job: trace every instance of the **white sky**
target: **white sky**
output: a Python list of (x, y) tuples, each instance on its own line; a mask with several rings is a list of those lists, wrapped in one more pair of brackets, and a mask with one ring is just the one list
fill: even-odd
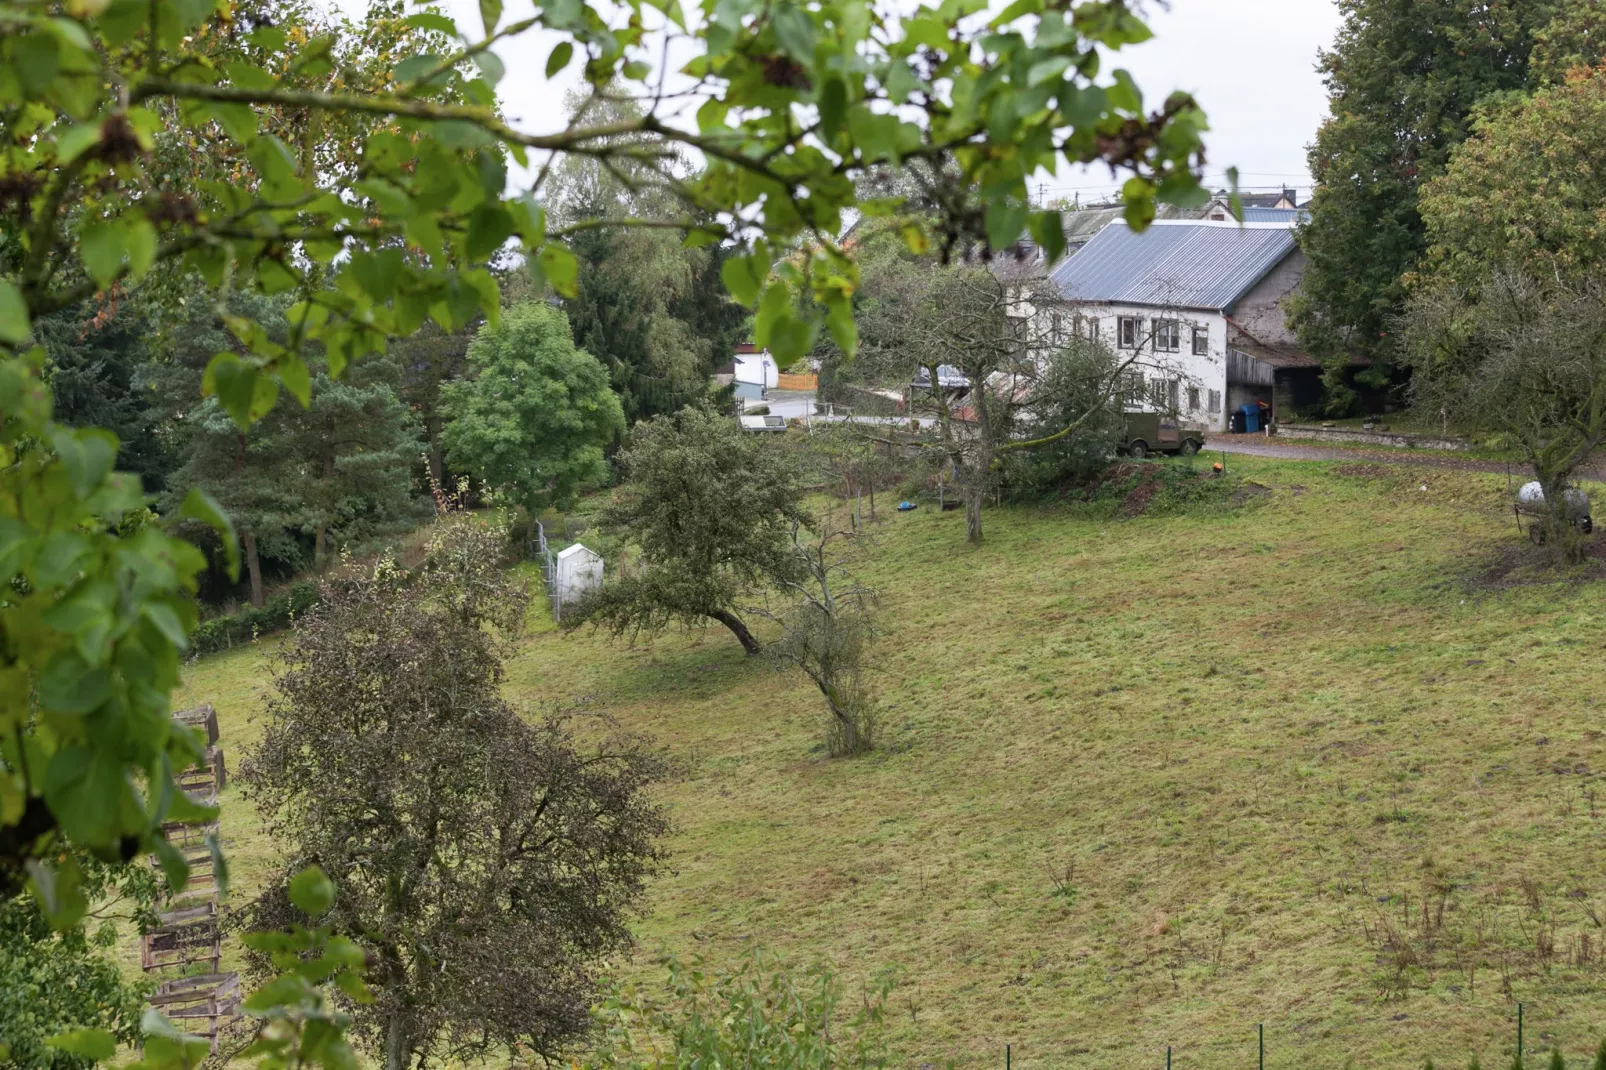
[[(1121, 52), (1115, 65), (1130, 69), (1152, 109), (1176, 88), (1192, 92), (1210, 116), (1207, 185), (1222, 186), (1226, 167), (1237, 166), (1243, 188), (1300, 187), (1302, 200), (1310, 187), (1305, 153), (1326, 110), (1324, 86), (1316, 69), (1319, 48), (1330, 47), (1340, 22), (1335, 0), (1171, 0), (1167, 9), (1151, 0), (1148, 17), (1155, 39)], [(520, 130), (537, 133), (561, 130), (565, 117), (563, 95), (578, 79), (578, 62), (552, 83), (544, 77), (545, 60), (559, 37), (546, 32), (521, 36), (497, 50), (508, 71), (498, 89), (508, 118)], [(1077, 174), (1062, 170), (1058, 176), (1044, 176), (1049, 198), (1079, 194), (1084, 201), (1108, 196), (1119, 187), (1104, 167)], [(479, 32), (478, 0), (446, 0), (440, 5), (471, 33)], [(530, 15), (530, 0), (507, 0), (504, 22)], [(366, 0), (330, 0), (336, 6), (356, 16), (366, 7)]]

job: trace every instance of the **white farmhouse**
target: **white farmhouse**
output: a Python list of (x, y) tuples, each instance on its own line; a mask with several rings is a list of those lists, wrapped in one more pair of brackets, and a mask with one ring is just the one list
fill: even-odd
[(1074, 255), (1054, 268), (1049, 277), (1061, 301), (1053, 332), (1079, 331), (1104, 340), (1123, 356), (1135, 357), (1142, 388), (1133, 380), (1127, 396), (1142, 399), (1130, 407), (1174, 412), (1185, 425), (1213, 431), (1229, 430), (1229, 414), (1241, 405), (1262, 400), (1274, 408), (1305, 404), (1305, 385), (1319, 391), (1320, 362), (1298, 350), (1285, 321), (1284, 301), (1298, 289), (1306, 259), (1295, 243), (1292, 218), (1285, 221), (1245, 223), (1209, 220), (1158, 220), (1140, 234), (1121, 222), (1111, 223)]

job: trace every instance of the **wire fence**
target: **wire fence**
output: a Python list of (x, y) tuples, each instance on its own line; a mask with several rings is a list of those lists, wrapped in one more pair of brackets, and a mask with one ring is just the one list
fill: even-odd
[[(1277, 1052), (1275, 1033), (1269, 1049), (1264, 1023), (1256, 1023), (1252, 1034), (1237, 1038), (1212, 1040), (1184, 1045), (1168, 1045), (1149, 1054), (1132, 1053), (1121, 1058), (1119, 1066), (1133, 1070), (1149, 1068), (1171, 1070), (1208, 1067), (1212, 1070), (1302, 1070), (1311, 1064), (1308, 1049), (1286, 1054)], [(1428, 1054), (1413, 1062), (1391, 1062), (1387, 1065), (1404, 1069), (1440, 1066), (1444, 1070), (1481, 1066), (1485, 1070), (1549, 1070), (1560, 1048), (1550, 1043), (1529, 1051), (1525, 1034), (1524, 1003), (1517, 1003), (1513, 1037), (1495, 1053), (1462, 1052), (1452, 1061), (1437, 1063)], [(1076, 1056), (1060, 1051), (1038, 1055), (1015, 1050), (1019, 1045), (1006, 1043), (1003, 1054), (1005, 1070), (1037, 1070), (1080, 1065)], [(1606, 1039), (1583, 1062), (1563, 1059), (1561, 1065), (1576, 1070), (1606, 1070)], [(1356, 1066), (1340, 1057), (1337, 1062), (1325, 1061), (1321, 1065)], [(1098, 1065), (1111, 1065), (1108, 1057), (1100, 1057)]]

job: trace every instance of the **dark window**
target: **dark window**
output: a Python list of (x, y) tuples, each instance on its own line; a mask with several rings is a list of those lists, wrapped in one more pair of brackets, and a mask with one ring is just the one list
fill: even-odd
[(1118, 321), (1119, 331), (1118, 340), (1120, 348), (1131, 349), (1139, 348), (1141, 329), (1141, 319), (1134, 317), (1119, 317)]
[(1198, 387), (1191, 385), (1188, 389), (1188, 410), (1191, 412), (1198, 412), (1200, 405), (1200, 391)]
[(1212, 415), (1218, 415), (1221, 410), (1221, 392), (1213, 389), (1209, 391), (1209, 410)]
[(1192, 333), (1192, 355), (1201, 356), (1209, 355), (1209, 331), (1207, 326), (1194, 326)]
[(1178, 352), (1180, 347), (1180, 321), (1163, 319), (1155, 321), (1155, 350), (1162, 352)]
[(1060, 345), (1064, 342), (1062, 315), (1057, 312), (1053, 312), (1050, 317), (1050, 341), (1052, 345)]
[(1167, 411), (1174, 414), (1179, 410), (1180, 396), (1180, 380), (1173, 379), (1168, 381), (1168, 398)]

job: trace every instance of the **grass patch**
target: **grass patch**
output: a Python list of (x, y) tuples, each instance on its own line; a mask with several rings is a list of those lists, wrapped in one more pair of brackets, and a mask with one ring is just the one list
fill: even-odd
[[(902, 972), (888, 1018), (899, 1065), (999, 1066), (1006, 1041), (1020, 1067), (1138, 1065), (1175, 1044), (1178, 1068), (1251, 1065), (1255, 1022), (1265, 1021), (1269, 1066), (1410, 1065), (1510, 1062), (1512, 1000), (1524, 999), (1535, 1044), (1557, 1037), (1575, 1062), (1600, 1039), (1599, 918), (1606, 920), (1599, 842), (1606, 811), (1600, 660), (1606, 629), (1600, 583), (1588, 579), (1476, 585), (1467, 578), (1513, 540), (1504, 478), (1438, 470), (1342, 475), (1331, 464), (1232, 458), (1231, 473), (1265, 488), (1250, 507), (1225, 501), (1124, 517), (1097, 504), (988, 510), (984, 546), (966, 547), (961, 513), (885, 511), (859, 572), (882, 592), (882, 747), (860, 760), (823, 759), (824, 715), (812, 686), (746, 657), (722, 629), (673, 634), (651, 647), (628, 647), (535, 620), (508, 675), (508, 695), (527, 709), (584, 700), (660, 740), (685, 770), (664, 792), (676, 819), (671, 872), (655, 883), (638, 960), (617, 965), (627, 979), (657, 981), (650, 953), (659, 946), (732, 964), (756, 941), (796, 959), (828, 956), (855, 985), (889, 965)], [(216, 704), (232, 761), (260, 729), (251, 719), (269, 685), (258, 648), (194, 662), (181, 700)], [(237, 885), (246, 891), (271, 868), (272, 843), (231, 786), (222, 802)]]

